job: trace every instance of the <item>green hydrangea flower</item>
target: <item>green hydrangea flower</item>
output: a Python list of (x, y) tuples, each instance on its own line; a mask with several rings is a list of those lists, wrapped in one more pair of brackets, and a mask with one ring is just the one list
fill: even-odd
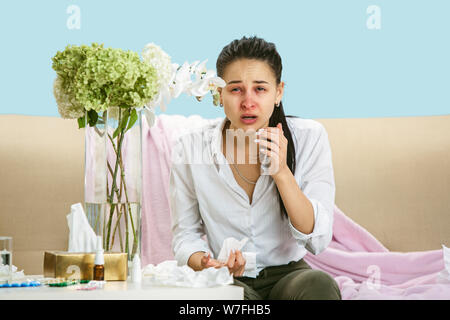
[[(110, 106), (140, 107), (151, 101), (158, 91), (158, 80), (156, 70), (150, 65), (142, 61), (137, 53), (120, 49), (107, 48), (94, 42), (91, 46), (83, 45), (79, 46), (71, 45), (67, 46), (65, 50), (56, 54), (52, 59), (52, 68), (56, 71), (59, 83), (59, 90), (63, 91), (65, 96), (70, 97), (73, 104), (71, 107), (74, 111), (78, 107), (82, 105), (86, 111), (94, 110), (98, 113), (104, 111)], [(66, 102), (63, 108), (58, 102), (59, 110), (70, 105)], [(61, 100), (60, 94), (56, 102)]]

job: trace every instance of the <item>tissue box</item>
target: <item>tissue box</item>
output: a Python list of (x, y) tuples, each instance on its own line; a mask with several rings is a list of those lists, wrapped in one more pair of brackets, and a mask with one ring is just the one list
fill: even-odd
[[(72, 279), (91, 280), (93, 279), (93, 272), (95, 253), (76, 253), (60, 251), (45, 251), (44, 256), (44, 277), (48, 277)], [(127, 253), (109, 252), (104, 253), (105, 268), (104, 277), (106, 281), (127, 281), (128, 266)]]

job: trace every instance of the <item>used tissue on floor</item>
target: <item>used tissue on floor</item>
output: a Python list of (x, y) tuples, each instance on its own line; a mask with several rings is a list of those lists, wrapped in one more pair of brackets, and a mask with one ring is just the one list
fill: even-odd
[(178, 266), (176, 260), (170, 260), (159, 263), (156, 267), (152, 264), (147, 265), (142, 271), (142, 283), (157, 286), (168, 286), (189, 287), (198, 288), (228, 285), (233, 283), (233, 277), (230, 273), (227, 267), (215, 268), (207, 268), (200, 271), (195, 271), (187, 265), (182, 266)]

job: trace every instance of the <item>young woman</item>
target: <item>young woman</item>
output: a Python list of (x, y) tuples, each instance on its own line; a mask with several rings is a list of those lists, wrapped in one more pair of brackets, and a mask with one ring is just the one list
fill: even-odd
[[(282, 66), (281, 59), (274, 44), (257, 37), (241, 38), (224, 47), (217, 60), (217, 75), (225, 81), (226, 86), (220, 90), (220, 103), (226, 115), (224, 119), (201, 128), (189, 131), (180, 136), (171, 153), (179, 160), (173, 160), (170, 178), (170, 200), (173, 236), (172, 248), (179, 265), (187, 264), (195, 270), (226, 266), (233, 275), (235, 284), (244, 286), (244, 299), (341, 299), (339, 287), (331, 276), (319, 270), (314, 270), (302, 259), (308, 250), (315, 255), (322, 252), (331, 242), (335, 189), (331, 152), (326, 131), (320, 123), (313, 120), (285, 116), (282, 103), (284, 84), (281, 80)], [(216, 260), (224, 240), (230, 236), (238, 240), (249, 238), (242, 250), (231, 251), (226, 262)], [(246, 135), (245, 143), (235, 143), (239, 133)], [(260, 156), (255, 159), (251, 151), (256, 146), (260, 151)], [(265, 156), (268, 163), (261, 163), (261, 156)]]

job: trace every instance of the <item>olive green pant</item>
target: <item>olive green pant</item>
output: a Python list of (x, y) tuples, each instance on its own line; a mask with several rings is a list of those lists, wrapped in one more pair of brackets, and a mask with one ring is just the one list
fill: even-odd
[(234, 284), (244, 288), (244, 300), (261, 300), (265, 299), (274, 300), (342, 300), (339, 288), (335, 280), (328, 274), (320, 270), (313, 269), (302, 259), (297, 262), (293, 261), (285, 265), (267, 267), (262, 270), (256, 278), (244, 277), (234, 277)]

